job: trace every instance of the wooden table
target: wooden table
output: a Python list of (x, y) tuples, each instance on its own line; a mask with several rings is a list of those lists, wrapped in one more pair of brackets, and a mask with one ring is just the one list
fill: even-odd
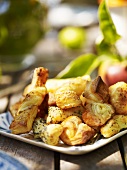
[[(65, 170), (120, 170), (127, 170), (127, 135), (124, 136), (106, 145), (92, 152), (82, 155), (77, 155), (77, 156), (62, 154), (35, 146), (19, 141), (0, 135), (0, 149), (11, 155), (20, 161), (27, 166), (29, 170), (60, 170), (58, 169)], [(52, 77), (64, 67), (74, 56), (70, 57), (70, 56), (65, 60), (64, 56), (66, 51), (63, 52), (58, 46), (56, 46), (53, 39), (49, 39), (39, 44), (40, 48), (35, 50), (36, 56), (38, 57), (38, 61), (35, 66), (44, 66), (50, 69), (51, 77)], [(8, 95), (10, 103), (6, 102), (6, 96), (1, 99), (0, 100), (0, 111), (3, 112), (2, 108), (6, 111), (8, 108), (9, 104), (14, 103), (18, 98), (21, 94), (20, 92), (12, 95)], [(93, 37), (97, 35), (97, 33), (94, 29), (96, 28), (90, 28), (93, 30), (92, 32), (94, 36), (91, 37)], [(47, 54), (47, 49), (46, 51), (47, 44), (47, 42), (50, 47), (49, 53)], [(17, 91), (21, 91), (21, 87), (22, 89), (23, 87), (22, 83), (19, 89), (17, 87)], [(12, 77), (19, 77), (19, 73)], [(4, 107), (2, 103), (3, 102), (4, 102), (6, 106)], [(88, 47), (87, 50), (89, 53), (90, 49)], [(48, 55), (48, 59), (44, 56), (46, 56)], [(1, 96), (3, 95), (0, 92)], [(55, 72), (52, 71), (55, 70)], [(60, 57), (61, 54), (61, 59)]]

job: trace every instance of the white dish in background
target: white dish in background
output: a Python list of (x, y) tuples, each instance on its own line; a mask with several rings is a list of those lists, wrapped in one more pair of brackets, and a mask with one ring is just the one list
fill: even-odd
[(99, 23), (98, 22), (98, 19), (97, 14), (98, 8), (95, 6), (76, 6), (65, 4), (59, 4), (61, 5), (57, 5), (57, 6), (50, 9), (49, 10), (48, 17), (48, 21), (51, 26), (56, 28), (60, 28), (66, 26), (79, 26), (84, 27)]
[(28, 170), (25, 165), (24, 165), (16, 159), (2, 151), (0, 151), (0, 169), (3, 170)]
[(40, 147), (51, 150), (66, 154), (75, 155), (80, 155), (85, 154), (89, 152), (93, 151), (105, 145), (122, 136), (126, 134), (127, 133), (127, 129), (120, 132), (112, 137), (105, 139), (107, 138), (101, 138), (97, 140), (92, 144), (86, 144), (79, 146), (68, 146), (62, 143), (61, 143), (57, 146), (52, 146), (44, 143), (40, 140), (34, 139), (32, 133), (20, 135), (16, 135), (12, 134), (10, 130), (9, 131), (9, 126), (12, 121), (12, 117), (10, 113), (8, 112), (6, 113), (4, 113), (0, 114), (0, 134), (8, 137), (11, 138), (34, 145)]

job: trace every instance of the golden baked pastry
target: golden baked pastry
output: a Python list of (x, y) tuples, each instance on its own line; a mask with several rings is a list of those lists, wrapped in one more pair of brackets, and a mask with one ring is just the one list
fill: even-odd
[(32, 79), (31, 84), (27, 85), (25, 89), (24, 90), (23, 94), (24, 96), (32, 90), (37, 87), (45, 86), (45, 84), (48, 78), (48, 74), (49, 72), (47, 71), (49, 70), (43, 67), (37, 67), (39, 68), (35, 68), (34, 71)]
[(59, 137), (63, 131), (63, 128), (61, 124), (49, 124), (51, 125), (46, 124), (46, 122), (41, 118), (36, 118), (33, 124), (33, 129), (34, 137), (37, 138), (41, 138), (44, 143), (51, 145), (58, 145), (60, 139)]
[(109, 87), (110, 102), (115, 109), (116, 113), (119, 114), (127, 115), (127, 83), (123, 82), (119, 82)]
[(82, 102), (83, 104), (90, 100), (91, 101), (92, 99), (92, 102), (95, 102), (108, 103), (109, 97), (109, 91), (108, 87), (102, 80), (100, 76), (98, 76), (93, 80), (89, 81), (88, 80), (86, 84), (86, 88), (85, 88), (83, 93), (82, 94), (82, 98), (81, 96)]
[(47, 94), (47, 91), (45, 87), (36, 87), (38, 88), (34, 88), (34, 90), (33, 90), (27, 94), (25, 98), (22, 102), (15, 117), (14, 118), (14, 119), (10, 125), (10, 130), (11, 128), (12, 133), (17, 134), (25, 133), (30, 131), (32, 128), (32, 126), (33, 122), (37, 115), (38, 111), (38, 107), (40, 106), (44, 99), (46, 94)]
[(74, 116), (74, 115), (79, 117), (81, 118), (83, 111), (84, 113), (84, 108), (83, 106), (79, 106), (68, 109), (63, 109), (65, 110), (58, 108), (60, 107), (54, 106), (49, 106), (48, 111), (48, 115), (46, 121), (47, 125), (48, 124), (54, 123), (52, 124), (60, 123), (66, 119), (66, 118), (70, 116)]
[(32, 79), (32, 83), (28, 86), (27, 87), (24, 92), (24, 98), (19, 107), (17, 113), (15, 113), (16, 117), (15, 115), (14, 119), (10, 125), (10, 129), (12, 130), (12, 133), (16, 134), (20, 134), (28, 132), (32, 129), (33, 122), (37, 115), (38, 111), (40, 112), (40, 108), (43, 107), (42, 103), (44, 100), (47, 93), (47, 88), (46, 90), (45, 84), (47, 80), (48, 76), (48, 70), (42, 67), (39, 67), (34, 70), (33, 78)]
[(127, 115), (115, 115), (113, 118), (108, 121), (105, 125), (101, 127), (100, 131), (103, 136), (107, 138), (112, 136), (116, 134), (121, 130), (127, 128)]
[(82, 118), (85, 123), (92, 127), (98, 127), (103, 125), (104, 124), (113, 116), (114, 112), (115, 112), (113, 107), (112, 106), (112, 105), (105, 103), (101, 103), (91, 102), (93, 103), (89, 103), (85, 106), (85, 110), (83, 114), (82, 113)]
[(76, 93), (76, 92), (69, 89), (68, 90), (68, 85), (67, 87), (65, 86), (64, 86), (60, 88), (56, 91), (55, 96), (56, 104), (59, 108), (64, 109), (68, 109), (74, 107), (80, 106), (81, 105), (81, 101), (80, 98)]
[(81, 95), (84, 90), (86, 86), (86, 82), (91, 79), (89, 78), (91, 77), (85, 76), (81, 77), (80, 77), (69, 79), (71, 80), (65, 83), (67, 84), (64, 84), (55, 91), (55, 95), (56, 105), (62, 109), (67, 109), (81, 105), (80, 95)]
[(60, 124), (63, 126), (63, 131), (61, 135), (60, 134), (60, 138), (65, 144), (70, 145), (80, 145), (85, 143), (90, 139), (93, 137), (94, 137), (95, 133), (96, 133), (94, 129), (90, 127), (86, 124), (82, 123), (82, 121), (79, 117), (75, 116), (71, 116), (67, 118)]

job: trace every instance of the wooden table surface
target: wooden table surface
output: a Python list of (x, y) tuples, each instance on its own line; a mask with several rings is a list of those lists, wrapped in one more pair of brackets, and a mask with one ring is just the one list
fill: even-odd
[[(13, 139), (0, 135), (0, 149), (5, 152), (14, 157), (20, 161), (27, 166), (29, 170), (60, 170), (58, 169), (65, 170), (127, 170), (127, 135), (125, 135), (117, 140), (114, 141), (96, 150), (86, 154), (74, 156), (75, 155), (69, 155), (63, 154), (35, 146)], [(41, 42), (43, 43), (38, 45), (41, 46), (41, 50), (37, 48), (34, 52), (38, 51), (37, 58), (38, 56), (38, 61), (36, 66), (44, 66), (48, 68), (52, 74), (51, 77), (52, 77), (70, 61), (74, 56), (71, 58), (69, 55), (68, 60), (63, 57), (65, 57), (58, 47), (54, 45), (54, 40), (50, 39), (51, 40), (46, 40), (46, 42)], [(3, 112), (3, 110), (7, 110), (8, 105), (6, 102), (6, 97), (4, 97), (0, 99), (0, 112)], [(10, 97), (10, 104), (15, 102), (20, 95), (19, 94), (15, 94), (11, 99)], [(47, 49), (47, 41), (50, 48), (48, 51), (51, 54), (47, 54), (47, 52), (46, 47)], [(93, 27), (93, 36), (91, 37), (95, 37), (95, 33), (95, 32)], [(47, 55), (49, 56), (48, 60), (45, 59)], [(2, 103), (3, 102), (4, 102), (6, 106), (4, 107)], [(57, 56), (61, 54), (61, 58)], [(87, 48), (87, 51), (89, 51), (89, 48)], [(59, 63), (64, 63), (62, 64)], [(52, 71), (55, 70), (54, 72)], [(18, 78), (18, 73), (17, 76)]]

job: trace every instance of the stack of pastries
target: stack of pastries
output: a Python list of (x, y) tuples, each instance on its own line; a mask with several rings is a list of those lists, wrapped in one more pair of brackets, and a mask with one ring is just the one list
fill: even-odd
[(58, 145), (62, 141), (63, 143), (71, 146), (85, 144), (99, 134), (106, 138), (110, 137), (116, 134), (121, 130), (127, 128), (127, 84), (123, 82), (119, 82), (109, 87), (104, 83), (100, 76), (97, 76), (93, 81), (88, 75), (80, 77), (64, 79), (48, 79), (49, 75), (48, 68), (40, 67), (35, 69), (31, 83), (24, 89), (22, 97), (19, 101), (10, 107), (10, 111), (14, 119), (10, 125), (11, 132), (14, 134), (22, 134), (32, 132), (35, 138), (42, 139), (43, 142), (50, 145)]

